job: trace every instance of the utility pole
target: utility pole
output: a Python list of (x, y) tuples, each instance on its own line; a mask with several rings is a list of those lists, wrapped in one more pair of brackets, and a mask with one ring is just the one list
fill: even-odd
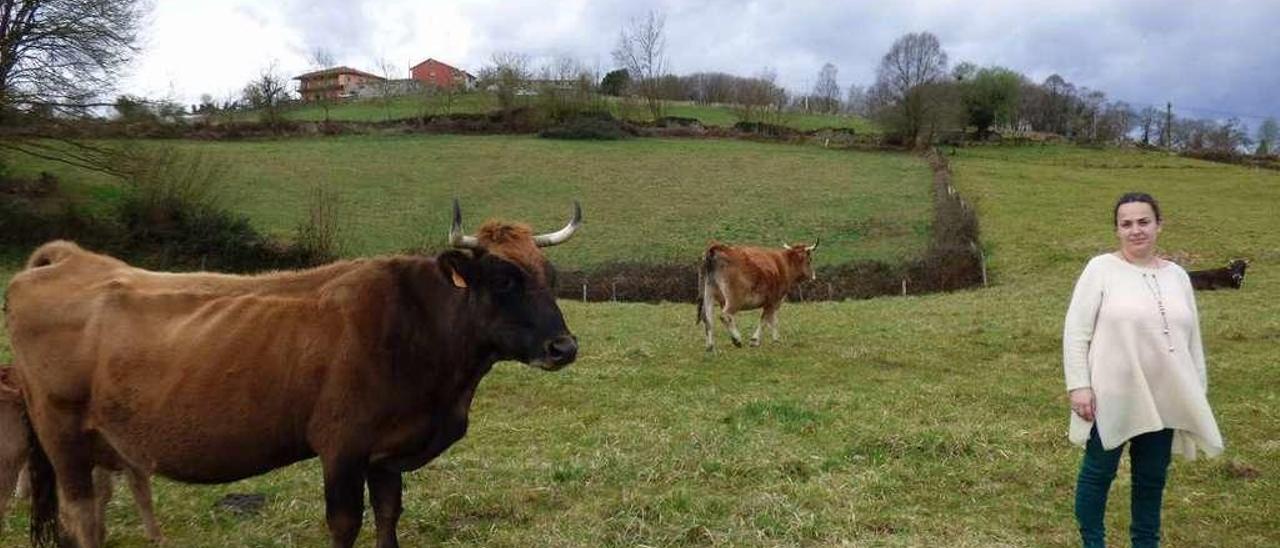
[(1171, 145), (1172, 121), (1171, 102), (1167, 102), (1166, 107), (1166, 120), (1164, 125), (1162, 139), (1164, 148), (1169, 149)]

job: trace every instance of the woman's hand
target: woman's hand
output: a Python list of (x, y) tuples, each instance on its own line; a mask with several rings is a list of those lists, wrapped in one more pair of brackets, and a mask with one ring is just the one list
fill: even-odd
[(1069, 392), (1072, 411), (1085, 420), (1090, 422), (1094, 421), (1096, 402), (1092, 389), (1087, 387), (1073, 390)]

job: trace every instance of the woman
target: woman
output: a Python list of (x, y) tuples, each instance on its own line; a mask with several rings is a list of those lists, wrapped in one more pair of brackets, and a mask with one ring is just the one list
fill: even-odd
[(1127, 193), (1117, 201), (1112, 217), (1120, 249), (1091, 258), (1076, 284), (1064, 326), (1064, 372), (1072, 410), (1069, 438), (1076, 444), (1086, 446), (1078, 477), (1075, 510), (1084, 547), (1104, 547), (1104, 516), (1108, 492), (1126, 442), (1129, 446), (1132, 474), (1132, 520), (1130, 531), (1133, 547), (1159, 546), (1161, 501), (1171, 454), (1176, 452), (1191, 460), (1199, 449), (1211, 457), (1221, 453), (1224, 445), (1207, 400), (1207, 378), (1196, 305), (1188, 274), (1179, 266), (1156, 256), (1156, 240), (1163, 227), (1158, 203), (1146, 193)]

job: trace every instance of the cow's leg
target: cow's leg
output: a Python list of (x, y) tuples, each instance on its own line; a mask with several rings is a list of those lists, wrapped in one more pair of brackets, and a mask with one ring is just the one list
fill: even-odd
[(148, 538), (152, 543), (159, 543), (163, 541), (163, 536), (156, 519), (153, 502), (150, 476), (138, 469), (126, 465), (124, 469), (133, 497)]
[(31, 489), (31, 482), (28, 470), (26, 466), (22, 466), (19, 473), (17, 486), (15, 496), (20, 499), (25, 499), (30, 497)]
[(363, 494), (365, 479), (365, 459), (345, 457), (334, 457), (325, 459), (323, 466), (326, 502), (326, 517), (331, 536), (331, 544), (333, 548), (352, 548), (360, 529), (363, 509)]
[(778, 328), (778, 312), (781, 307), (776, 305), (771, 307), (766, 307), (762, 315), (762, 322), (767, 324), (770, 330), (772, 341), (776, 343), (780, 340)]
[(0, 438), (0, 528), (8, 506), (15, 493), (15, 486), (19, 484), (19, 479), (24, 476), (25, 466), (27, 455), (27, 445), (26, 432), (19, 422), (19, 428), (5, 433), (3, 438)]
[(402, 512), (402, 473), (395, 471), (389, 470), (376, 466), (371, 466), (368, 471), (368, 482), (370, 502), (374, 512), (377, 538), (377, 548), (398, 548), (397, 531), (397, 524)]
[(760, 340), (763, 328), (766, 321), (766, 315), (762, 313), (760, 321), (756, 327), (750, 340), (750, 345), (753, 347), (758, 347), (760, 344)]
[(111, 498), (113, 489), (113, 473), (108, 469), (101, 467), (95, 467), (92, 474), (94, 486), (94, 502), (95, 520), (97, 527), (95, 532), (96, 542), (100, 545), (105, 545), (105, 534), (106, 512), (107, 506)]
[(98, 512), (93, 474), (93, 466), (89, 444), (80, 435), (62, 436), (60, 431), (40, 439), (53, 439), (47, 451), (56, 479), (56, 487), (58, 495), (58, 516), (64, 533), (72, 544), (81, 548), (97, 548), (101, 545), (99, 531), (102, 525), (97, 522)]
[(715, 310), (715, 298), (713, 294), (714, 286), (709, 283), (704, 284), (700, 316), (704, 329), (706, 351), (710, 352), (714, 351), (714, 322), (713, 317)]
[(743, 347), (742, 337), (737, 327), (734, 315), (736, 311), (730, 311), (732, 310), (727, 303), (720, 315), (721, 320), (730, 332), (731, 340), (736, 347)]

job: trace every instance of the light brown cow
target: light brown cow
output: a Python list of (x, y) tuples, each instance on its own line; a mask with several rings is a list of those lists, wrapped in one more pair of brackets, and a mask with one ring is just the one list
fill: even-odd
[(698, 305), (698, 321), (704, 325), (707, 351), (714, 351), (713, 323), (711, 319), (717, 305), (720, 309), (720, 318), (729, 330), (733, 344), (743, 346), (734, 316), (738, 311), (762, 308), (761, 320), (750, 341), (751, 346), (759, 346), (762, 328), (766, 324), (770, 327), (772, 338), (775, 342), (779, 341), (777, 312), (793, 284), (816, 277), (811, 262), (812, 253), (817, 247), (817, 241), (812, 245), (798, 244), (784, 245), (782, 249), (734, 246), (713, 242), (706, 251), (700, 271), (702, 280), (701, 301)]
[[(0, 369), (0, 525), (18, 486), (18, 496), (23, 496), (25, 491), (29, 491), (25, 472), (30, 446), (25, 406), (17, 370), (4, 364)], [(148, 538), (154, 543), (162, 542), (162, 536), (154, 514), (149, 477), (135, 469), (123, 466)], [(109, 469), (99, 467), (94, 470), (96, 509), (100, 518), (104, 518), (106, 508), (112, 493), (113, 475)]]
[(40, 247), (9, 284), (6, 315), (15, 361), (22, 371), (31, 423), (39, 440), (29, 459), (44, 461), (46, 472), (33, 465), (33, 541), (45, 545), (56, 536), (58, 521), (79, 546), (97, 548), (102, 542), (102, 523), (93, 511), (92, 466), (116, 457), (144, 471), (192, 483), (223, 483), (256, 475), (316, 456), (323, 470), (326, 519), (333, 547), (352, 547), (360, 528), (367, 483), (379, 548), (397, 547), (396, 526), (402, 510), (402, 473), (423, 466), (465, 435), (471, 402), (480, 381), (499, 360), (515, 360), (553, 371), (574, 362), (578, 348), (554, 299), (554, 271), (539, 248), (565, 242), (578, 228), (582, 212), (575, 202), (573, 220), (558, 232), (535, 235), (527, 225), (488, 222), (474, 235), (463, 234), (457, 201), (449, 241), (455, 249), (433, 257), (399, 256), (343, 262), (309, 270), (252, 276), (153, 273), (61, 241)]

